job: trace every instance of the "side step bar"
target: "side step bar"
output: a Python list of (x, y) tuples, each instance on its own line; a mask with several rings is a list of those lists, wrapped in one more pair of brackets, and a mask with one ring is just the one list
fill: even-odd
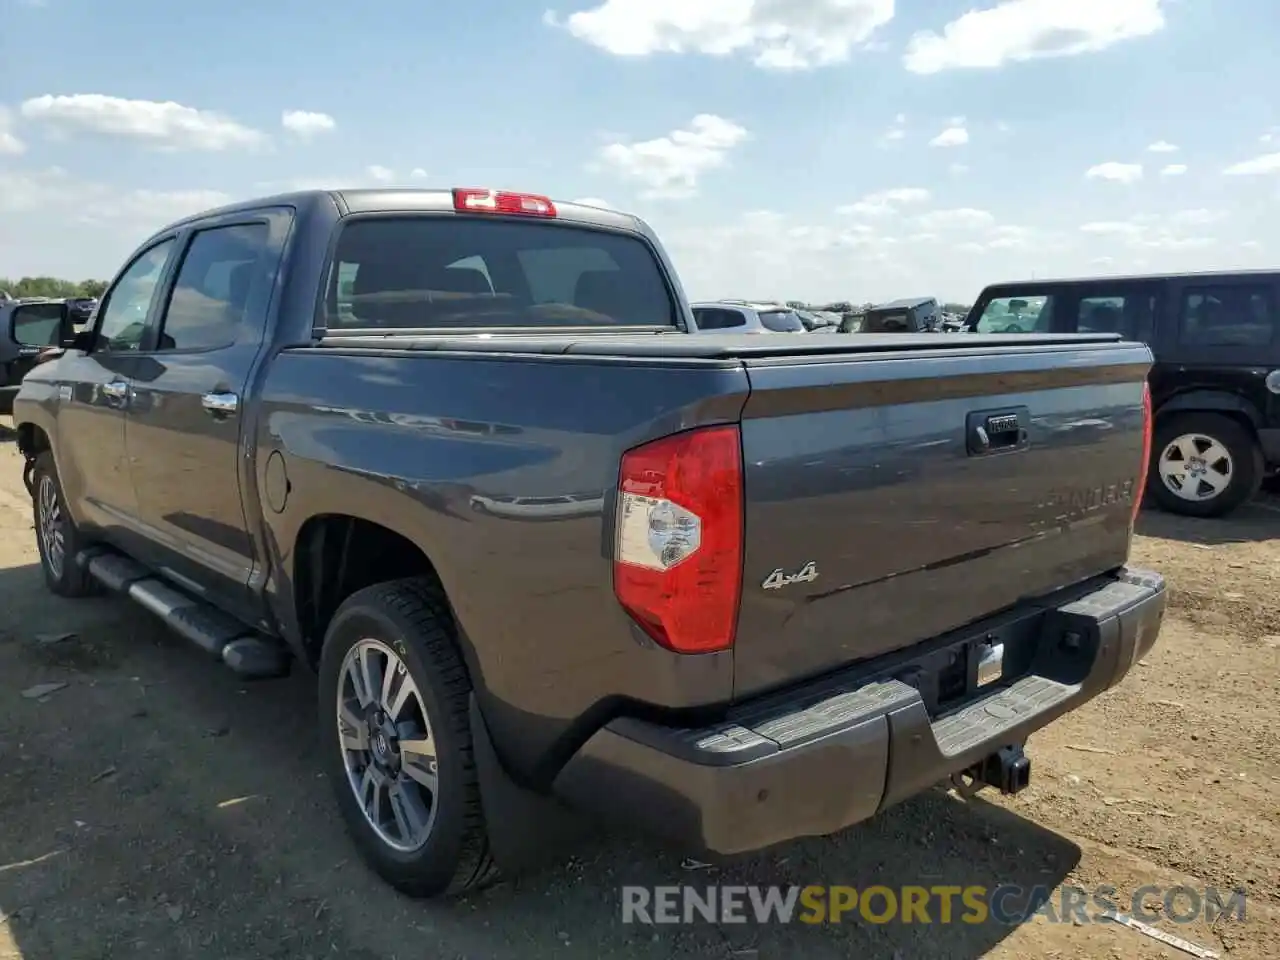
[(165, 622), (172, 630), (246, 679), (267, 679), (288, 675), (292, 658), (280, 642), (263, 636), (203, 601), (193, 598), (126, 556), (96, 548), (76, 555), (76, 562), (109, 591), (127, 596)]

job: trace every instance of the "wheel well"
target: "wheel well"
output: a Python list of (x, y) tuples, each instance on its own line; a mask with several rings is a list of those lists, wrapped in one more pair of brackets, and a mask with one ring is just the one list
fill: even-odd
[(1258, 438), (1257, 428), (1254, 422), (1245, 411), (1238, 409), (1207, 407), (1177, 407), (1172, 409), (1165, 409), (1156, 411), (1156, 421), (1160, 422), (1169, 420), (1181, 416), (1192, 416), (1204, 414), (1218, 415), (1230, 419), (1243, 427), (1256, 442)]
[(330, 620), (343, 601), (357, 591), (379, 583), (411, 577), (427, 578), (440, 585), (439, 577), (429, 558), (416, 544), (397, 532), (367, 520), (346, 515), (328, 514), (310, 518), (299, 533), (294, 564), (294, 599), (304, 646), (313, 664), (318, 662), (322, 642)]
[(33, 456), (50, 448), (49, 438), (42, 429), (34, 424), (24, 423), (18, 426), (16, 431), (18, 450), (26, 456)]

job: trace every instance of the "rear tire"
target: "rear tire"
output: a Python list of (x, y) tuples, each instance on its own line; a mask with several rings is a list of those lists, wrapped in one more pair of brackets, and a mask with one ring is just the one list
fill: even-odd
[(1266, 471), (1262, 451), (1252, 433), (1237, 420), (1221, 414), (1206, 412), (1173, 414), (1158, 422), (1152, 446), (1152, 458), (1149, 471), (1148, 492), (1161, 508), (1171, 513), (1202, 518), (1222, 517), (1256, 496)]
[(322, 755), (346, 826), (363, 857), (377, 874), (404, 894), (421, 898), (457, 895), (483, 887), (497, 878), (484, 820), (469, 721), (471, 683), (457, 646), (451, 617), (438, 587), (423, 580), (402, 580), (373, 586), (354, 593), (339, 607), (327, 631), (319, 667), (319, 717)]
[(51, 451), (44, 450), (35, 457), (31, 474), (34, 524), (42, 571), (48, 588), (55, 594), (67, 598), (80, 598), (96, 593), (96, 584), (75, 561), (84, 544), (78, 530), (66, 507), (66, 502)]

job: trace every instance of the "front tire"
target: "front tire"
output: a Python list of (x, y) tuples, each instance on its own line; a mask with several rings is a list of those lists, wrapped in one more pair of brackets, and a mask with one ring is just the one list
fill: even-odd
[(470, 680), (456, 644), (451, 617), (437, 586), (421, 580), (403, 580), (371, 586), (350, 596), (337, 611), (327, 631), (320, 664), (320, 733), (324, 759), (346, 827), (367, 862), (383, 879), (407, 895), (421, 898), (462, 894), (496, 879), (483, 814), (469, 722)]
[(82, 539), (66, 507), (66, 502), (51, 451), (46, 450), (37, 455), (32, 466), (31, 481), (34, 523), (42, 571), (48, 588), (56, 595), (69, 598), (79, 598), (91, 595), (95, 592), (94, 584), (87, 574), (76, 562), (76, 557), (82, 548)]
[(1172, 415), (1158, 423), (1153, 443), (1148, 489), (1154, 500), (1166, 511), (1187, 516), (1208, 518), (1226, 515), (1257, 494), (1263, 478), (1265, 467), (1261, 449), (1249, 430), (1235, 419), (1207, 411)]

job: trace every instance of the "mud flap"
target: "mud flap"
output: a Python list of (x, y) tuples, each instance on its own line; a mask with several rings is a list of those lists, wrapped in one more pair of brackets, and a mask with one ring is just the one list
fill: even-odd
[(494, 747), (474, 694), (470, 696), (469, 713), (474, 754), (491, 852), (501, 871), (507, 875), (524, 874), (549, 864), (553, 858), (562, 859), (570, 853), (570, 848), (596, 832), (592, 819), (572, 810), (554, 798), (533, 792), (516, 783), (506, 771)]

